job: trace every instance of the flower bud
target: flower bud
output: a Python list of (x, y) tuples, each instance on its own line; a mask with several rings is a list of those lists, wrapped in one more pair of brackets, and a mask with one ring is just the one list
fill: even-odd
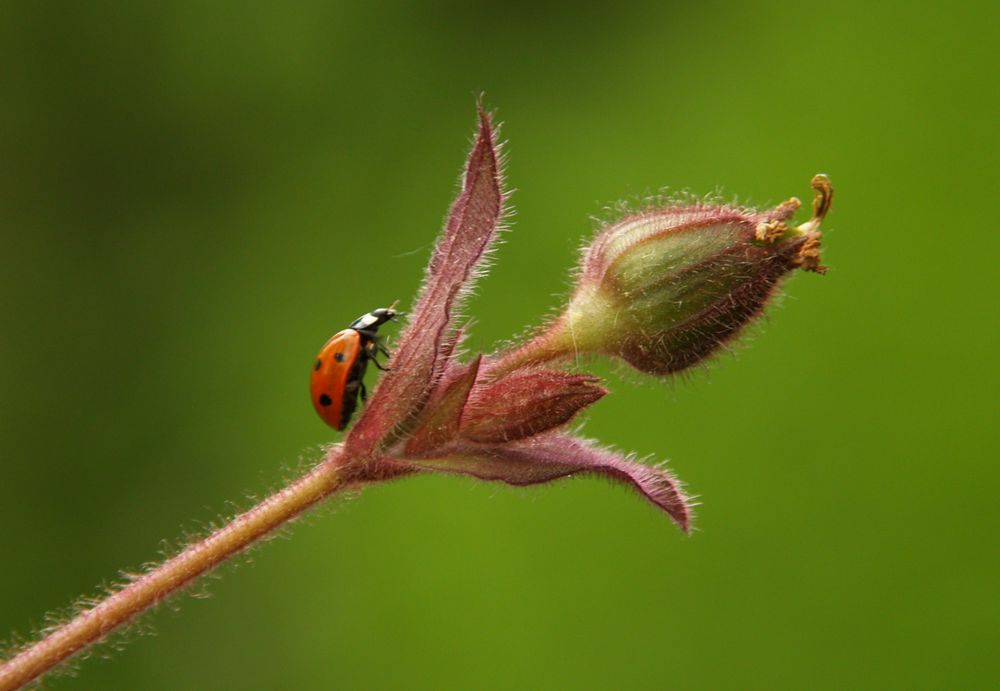
[(459, 432), (462, 437), (480, 443), (503, 443), (528, 437), (563, 425), (579, 412), (605, 395), (607, 391), (596, 384), (596, 377), (549, 370), (529, 369), (518, 371), (484, 386), (474, 388), (463, 413)]
[(832, 187), (825, 175), (816, 175), (811, 184), (817, 191), (812, 219), (796, 228), (786, 224), (801, 204), (794, 198), (766, 212), (709, 203), (647, 210), (625, 218), (601, 231), (584, 253), (575, 294), (561, 316), (529, 344), (489, 365), (491, 374), (537, 362), (592, 352), (620, 357), (639, 370), (659, 376), (677, 372), (702, 361), (760, 314), (782, 278), (795, 268), (823, 273), (819, 253), (821, 235), (818, 229), (832, 202)]

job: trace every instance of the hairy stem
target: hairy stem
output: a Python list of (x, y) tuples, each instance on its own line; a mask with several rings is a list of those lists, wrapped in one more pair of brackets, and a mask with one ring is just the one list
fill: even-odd
[(510, 350), (494, 354), (488, 358), (484, 367), (483, 380), (491, 381), (501, 378), (520, 368), (547, 364), (551, 362), (565, 360), (584, 355), (592, 354), (600, 349), (602, 336), (614, 325), (613, 312), (601, 308), (603, 304), (595, 301), (584, 312), (571, 303), (563, 314), (542, 329), (527, 343)]
[(74, 654), (98, 642), (105, 636), (193, 582), (200, 577), (351, 482), (345, 474), (343, 457), (339, 447), (333, 447), (323, 461), (307, 473), (249, 510), (237, 516), (226, 525), (110, 595), (97, 605), (82, 612), (34, 644), (0, 665), (0, 691), (9, 691), (31, 682)]
[(566, 343), (564, 339), (551, 338), (549, 334), (543, 333), (533, 339), (528, 343), (513, 349), (492, 355), (485, 363), (483, 380), (488, 382), (497, 380), (520, 368), (528, 367), (569, 358), (574, 353), (571, 343)]

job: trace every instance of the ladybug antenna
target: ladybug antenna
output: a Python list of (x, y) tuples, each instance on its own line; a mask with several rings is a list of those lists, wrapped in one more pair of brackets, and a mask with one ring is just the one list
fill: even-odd
[(391, 305), (386, 309), (392, 312), (393, 316), (405, 316), (406, 314), (405, 312), (395, 309), (399, 302), (399, 299), (395, 299)]

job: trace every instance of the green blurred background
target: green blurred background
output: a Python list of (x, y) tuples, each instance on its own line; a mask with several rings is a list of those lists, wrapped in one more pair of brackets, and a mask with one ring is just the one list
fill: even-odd
[(838, 191), (827, 234), (828, 276), (797, 275), (766, 323), (707, 371), (662, 384), (599, 366), (614, 392), (589, 415), (585, 433), (621, 448), (666, 459), (701, 501), (697, 532), (689, 539), (629, 491), (589, 478), (524, 491), (437, 475), (374, 488), (315, 515), (206, 587), (213, 597), (160, 609), (109, 663), (91, 659), (52, 689), (692, 689), (995, 688), (1000, 683), (997, 393), (997, 105), (996, 3), (950, 3), (917, 9), (913, 3), (662, 3), (632, 6), (438, 3), (420, 7), (326, 3), (19, 3), (0, 9), (0, 401), (0, 636), (43, 624), (43, 615), (158, 556), (158, 552), (273, 487), (336, 435), (315, 417), (306, 394), (310, 363), (324, 339), (365, 310), (413, 296), (474, 130), (474, 96), (482, 90), (504, 124), (516, 221), (469, 310), (478, 321), (470, 345), (487, 350), (560, 304), (577, 248), (605, 204), (669, 186), (765, 204), (810, 194), (809, 177), (827, 171)]

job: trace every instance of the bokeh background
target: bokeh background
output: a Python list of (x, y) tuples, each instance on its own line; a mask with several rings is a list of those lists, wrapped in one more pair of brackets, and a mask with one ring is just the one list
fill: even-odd
[(516, 221), (469, 310), (477, 321), (471, 346), (486, 350), (535, 322), (565, 296), (576, 249), (606, 204), (670, 187), (766, 204), (809, 194), (809, 177), (826, 171), (838, 190), (826, 237), (828, 276), (796, 275), (768, 321), (706, 371), (663, 384), (598, 366), (614, 391), (589, 414), (585, 433), (621, 448), (666, 459), (701, 501), (697, 532), (689, 538), (629, 491), (592, 478), (521, 491), (454, 477), (428, 476), (372, 489), (315, 515), (203, 588), (145, 620), (119, 653), (108, 647), (48, 686), (58, 689), (691, 689), (996, 688), (1000, 678), (997, 344), (997, 93), (996, 3), (788, 2), (634, 4), (439, 3), (369, 7), (354, 3), (4, 3), (0, 21), (0, 629), (26, 635), (56, 611), (272, 488), (336, 437), (313, 413), (307, 395), (308, 366), (325, 338), (371, 307), (412, 299), (474, 129), (474, 97), (482, 91), (504, 125)]

